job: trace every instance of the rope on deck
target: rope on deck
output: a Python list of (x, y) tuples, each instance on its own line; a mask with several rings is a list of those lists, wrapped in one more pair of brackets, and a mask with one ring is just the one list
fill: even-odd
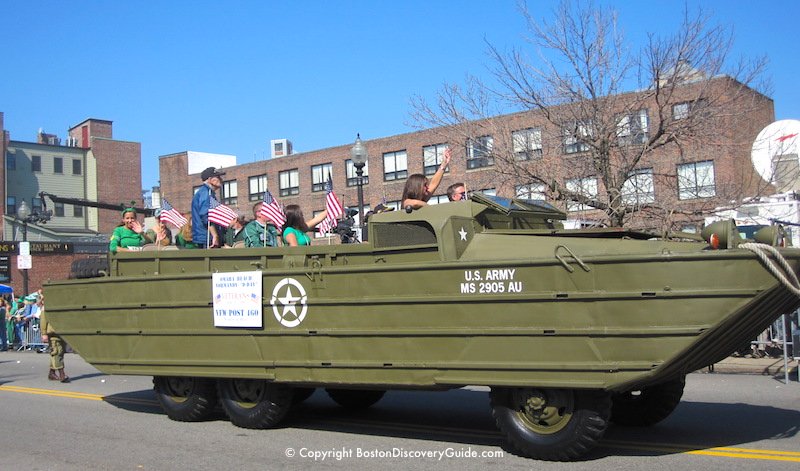
[[(767, 268), (784, 286), (796, 295), (800, 297), (800, 281), (786, 259), (781, 254), (777, 248), (766, 244), (758, 243), (743, 243), (737, 247), (751, 251), (762, 261)], [(771, 254), (773, 258), (769, 258)]]

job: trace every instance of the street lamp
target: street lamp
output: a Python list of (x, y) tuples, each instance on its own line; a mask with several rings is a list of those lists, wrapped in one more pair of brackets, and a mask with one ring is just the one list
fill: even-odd
[(363, 187), (363, 169), (367, 161), (367, 151), (366, 147), (362, 142), (360, 138), (360, 134), (357, 134), (357, 138), (354, 145), (351, 149), (351, 158), (356, 169), (358, 192), (359, 225), (363, 227), (365, 214), (364, 210)]
[[(27, 227), (29, 219), (31, 216), (31, 212), (24, 200), (22, 200), (16, 212), (17, 219), (22, 221), (22, 226), (23, 242), (27, 242)], [(23, 296), (27, 295), (29, 291), (28, 280), (28, 270), (23, 268)]]

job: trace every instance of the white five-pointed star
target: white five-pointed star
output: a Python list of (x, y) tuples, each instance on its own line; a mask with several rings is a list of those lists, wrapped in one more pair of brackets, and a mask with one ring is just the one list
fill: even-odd
[(291, 287), (287, 286), (286, 296), (277, 299), (284, 306), (281, 318), (282, 317), (285, 318), (287, 313), (290, 312), (296, 317), (298, 316), (296, 309), (296, 302), (302, 298), (293, 296), (291, 292)]
[(466, 241), (467, 240), (466, 237), (468, 233), (467, 233), (463, 227), (461, 227), (460, 231), (457, 233), (459, 234), (462, 241)]

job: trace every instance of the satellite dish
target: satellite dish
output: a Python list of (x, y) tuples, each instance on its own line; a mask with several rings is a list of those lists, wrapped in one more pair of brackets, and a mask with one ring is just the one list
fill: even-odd
[(752, 146), (751, 159), (755, 169), (764, 180), (775, 185), (779, 193), (797, 189), (800, 185), (800, 161), (798, 153), (798, 145), (800, 145), (800, 120), (781, 120), (772, 123), (763, 129), (756, 138)]

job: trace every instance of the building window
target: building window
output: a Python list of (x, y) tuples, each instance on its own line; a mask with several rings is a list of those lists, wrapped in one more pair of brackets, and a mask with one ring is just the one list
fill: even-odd
[(73, 205), (73, 216), (75, 217), (82, 218), (83, 216), (83, 207), (77, 205)]
[(584, 142), (585, 138), (592, 137), (592, 132), (591, 127), (592, 123), (588, 121), (570, 123), (562, 129), (563, 138), (564, 154), (571, 154), (589, 151), (589, 145)]
[[(586, 178), (582, 178), (570, 179), (566, 181), (566, 188), (569, 192), (576, 193), (586, 198), (595, 199), (598, 194), (598, 185), (596, 177), (588, 177)], [(594, 209), (592, 207), (582, 203), (570, 200), (567, 200), (567, 211), (581, 211)]]
[(653, 170), (649, 168), (647, 169), (638, 169), (632, 172), (623, 185), (621, 190), (623, 203), (630, 205), (639, 205), (649, 203), (653, 203), (655, 200), (654, 187)]
[(673, 105), (672, 110), (673, 119), (677, 120), (686, 119), (691, 115), (703, 111), (707, 106), (707, 101), (704, 99), (699, 99), (694, 101), (677, 103)]
[(408, 178), (407, 161), (407, 154), (405, 149), (401, 151), (389, 152), (383, 154), (384, 168), (384, 181), (390, 181)]
[(494, 157), (492, 156), (493, 142), (492, 136), (482, 136), (475, 139), (471, 139), (467, 141), (467, 169), (472, 169), (486, 167), (490, 166), (494, 164)]
[[(346, 175), (347, 179), (346, 184), (348, 187), (357, 186), (358, 184), (358, 179), (355, 166), (351, 158), (345, 161), (346, 171)], [(365, 162), (363, 169), (362, 184), (365, 185), (369, 183), (368, 172), (368, 162)]]
[(7, 199), (6, 214), (11, 215), (9, 216), (15, 217), (17, 208), (16, 197), (14, 196), (8, 196)]
[[(431, 175), (435, 174), (443, 159), (444, 152), (447, 148), (447, 144), (436, 144), (438, 145), (423, 146), (424, 175)], [(449, 169), (445, 169), (445, 172), (449, 172)]]
[(395, 200), (391, 201), (387, 201), (384, 205), (388, 208), (390, 208), (393, 210), (399, 211), (401, 207), (401, 201), (399, 200)]
[(714, 166), (713, 161), (704, 161), (678, 165), (677, 171), (679, 199), (683, 200), (701, 198), (707, 198), (715, 196), (715, 187)]
[(522, 161), (541, 158), (542, 154), (542, 137), (540, 128), (529, 128), (512, 132), (513, 148), (516, 160)]
[(55, 204), (54, 202), (54, 216), (60, 217), (64, 217), (65, 214), (64, 205), (65, 204), (56, 202)]
[(230, 180), (228, 181), (224, 181), (222, 185), (222, 202), (227, 205), (237, 205), (238, 197), (238, 186), (236, 180)]
[(37, 197), (33, 197), (35, 198), (32, 198), (32, 208), (31, 206), (32, 213), (40, 212), (42, 209), (42, 199)]
[(248, 183), (249, 189), (249, 201), (261, 201), (267, 188), (267, 174), (262, 175), (254, 176), (249, 177)]
[(312, 185), (312, 192), (319, 192), (325, 190), (325, 184), (329, 178), (332, 174), (332, 163), (326, 163), (324, 164), (314, 165), (311, 167)]
[(6, 166), (7, 170), (16, 170), (16, 155), (9, 152), (6, 155)]
[(41, 157), (36, 155), (33, 155), (31, 159), (31, 168), (32, 172), (41, 172)]
[(79, 159), (73, 159), (72, 162), (72, 174), (75, 175), (81, 175), (82, 173), (82, 161)]
[(63, 174), (63, 158), (59, 157), (54, 157), (53, 164), (53, 170), (55, 174)]
[(446, 193), (443, 195), (435, 195), (431, 196), (429, 200), (426, 202), (430, 205), (434, 205), (442, 203), (446, 203), (450, 201), (449, 200)]
[(290, 196), (299, 194), (299, 173), (298, 169), (293, 169), (291, 170), (283, 171), (279, 172), (279, 192), (280, 196)]
[(621, 116), (617, 123), (617, 136), (621, 144), (642, 144), (646, 142), (648, 137), (648, 115), (647, 110), (643, 109), (632, 113)]
[(517, 198), (531, 200), (546, 200), (545, 185), (540, 183), (536, 184), (519, 185), (515, 186), (515, 193)]

